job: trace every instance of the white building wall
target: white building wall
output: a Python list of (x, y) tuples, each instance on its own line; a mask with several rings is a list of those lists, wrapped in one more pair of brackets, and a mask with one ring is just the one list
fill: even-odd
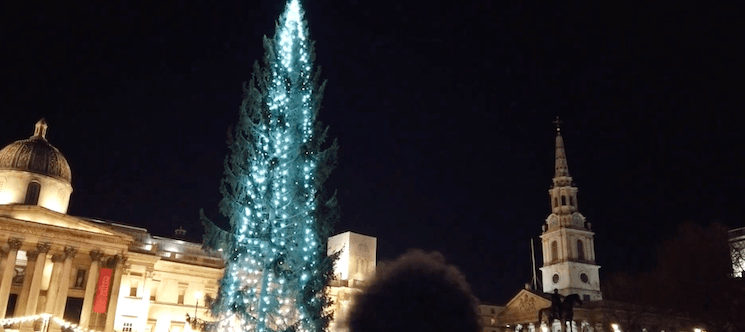
[(24, 203), (28, 186), (33, 181), (37, 182), (41, 185), (39, 196), (38, 205), (60, 213), (66, 213), (68, 208), (71, 194), (73, 190), (70, 184), (58, 179), (52, 177), (24, 171), (8, 170), (2, 170), (0, 173), (0, 204), (20, 204)]

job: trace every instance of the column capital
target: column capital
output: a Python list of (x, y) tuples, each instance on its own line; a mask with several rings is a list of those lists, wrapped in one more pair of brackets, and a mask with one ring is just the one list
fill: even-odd
[(67, 246), (66, 246), (64, 250), (64, 255), (66, 259), (69, 258), (71, 259), (75, 257), (77, 253), (77, 249), (73, 247)]
[(51, 244), (48, 242), (39, 242), (36, 247), (38, 252), (41, 253), (48, 253), (51, 248)]
[(106, 263), (107, 267), (112, 268), (114, 268), (124, 264), (127, 261), (128, 257), (120, 254), (116, 254), (116, 255), (109, 257)]
[(103, 256), (103, 252), (102, 252), (99, 250), (91, 250), (89, 253), (89, 255), (91, 259), (92, 262), (99, 262)]
[(21, 239), (17, 238), (9, 238), (8, 241), (9, 247), (11, 251), (14, 250), (18, 251), (21, 247), (23, 243)]
[(39, 254), (39, 251), (35, 250), (31, 251), (28, 251), (26, 254), (26, 258), (27, 256), (28, 261), (35, 261), (37, 258)]

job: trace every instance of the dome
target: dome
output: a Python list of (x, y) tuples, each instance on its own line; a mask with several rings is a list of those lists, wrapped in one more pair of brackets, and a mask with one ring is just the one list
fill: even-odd
[(12, 170), (25, 171), (48, 176), (62, 180), (70, 184), (72, 179), (70, 166), (65, 158), (59, 151), (46, 140), (47, 123), (42, 119), (36, 123), (34, 135), (27, 139), (14, 142), (0, 150), (0, 170)]

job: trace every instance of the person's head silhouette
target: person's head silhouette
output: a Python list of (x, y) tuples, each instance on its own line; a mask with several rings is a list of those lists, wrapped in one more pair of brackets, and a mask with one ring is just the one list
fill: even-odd
[(420, 250), (414, 250), (406, 253), (392, 262), (379, 266), (375, 276), (368, 286), (356, 297), (347, 321), (350, 332), (411, 331), (423, 331), (476, 332), (481, 330), (476, 310), (477, 300), (472, 294), (463, 274), (455, 266), (447, 264), (443, 255), (437, 252), (427, 253)]

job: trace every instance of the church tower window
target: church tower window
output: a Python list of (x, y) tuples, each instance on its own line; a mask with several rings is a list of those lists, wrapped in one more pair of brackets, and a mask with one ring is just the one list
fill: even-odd
[(566, 198), (566, 196), (562, 195), (561, 199), (562, 205), (563, 206), (567, 205)]
[(557, 261), (558, 259), (558, 245), (556, 241), (553, 241), (551, 244), (551, 260), (553, 261)]
[(574, 203), (573, 196), (570, 196), (569, 199), (569, 204), (570, 206), (574, 206)]
[(30, 182), (28, 185), (25, 199), (24, 204), (29, 205), (37, 205), (38, 203), (39, 196), (41, 185), (37, 182)]
[(581, 240), (577, 240), (577, 247), (578, 259), (581, 260), (585, 260), (584, 246), (582, 241)]

